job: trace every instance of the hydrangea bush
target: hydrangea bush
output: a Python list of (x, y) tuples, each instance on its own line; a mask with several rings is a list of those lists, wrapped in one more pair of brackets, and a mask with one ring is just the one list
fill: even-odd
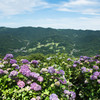
[(79, 58), (70, 58), (66, 55), (68, 54), (56, 54), (55, 56), (51, 56), (47, 57), (42, 61), (33, 59), (30, 61), (26, 59), (20, 59), (22, 60), (16, 59), (13, 58), (15, 57), (11, 54), (6, 54), (6, 55), (0, 62), (0, 100), (82, 100), (91, 100), (95, 99), (96, 100), (100, 99), (100, 94), (99, 96), (100, 90), (100, 55), (97, 55), (93, 57), (82, 56)]

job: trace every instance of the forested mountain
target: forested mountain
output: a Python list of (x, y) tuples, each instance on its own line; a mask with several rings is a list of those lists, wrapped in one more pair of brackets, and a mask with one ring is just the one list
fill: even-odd
[(92, 56), (98, 54), (99, 54), (100, 46), (100, 31), (85, 30), (81, 30), (63, 29), (54, 29), (50, 28), (32, 27), (26, 27), (14, 28), (0, 27), (0, 55), (3, 56), (7, 53), (12, 53), (17, 56), (18, 55), (27, 55), (33, 53), (41, 53), (46, 54), (60, 52), (66, 52), (70, 55), (79, 56), (83, 55)]

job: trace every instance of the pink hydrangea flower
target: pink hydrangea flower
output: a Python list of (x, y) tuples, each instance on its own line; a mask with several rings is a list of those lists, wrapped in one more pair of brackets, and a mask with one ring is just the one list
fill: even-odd
[(17, 85), (21, 88), (22, 88), (26, 85), (25, 84), (24, 82), (19, 80), (17, 83)]

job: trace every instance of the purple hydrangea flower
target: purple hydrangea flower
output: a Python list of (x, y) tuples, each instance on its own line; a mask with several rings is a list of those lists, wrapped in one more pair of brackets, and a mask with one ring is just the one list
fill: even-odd
[(70, 92), (71, 94), (71, 98), (74, 99), (76, 98), (76, 93), (72, 91)]
[(80, 61), (74, 61), (74, 64), (80, 64)]
[(96, 80), (97, 78), (97, 76), (93, 75), (91, 75), (90, 78), (92, 80)]
[(36, 65), (40, 63), (36, 60), (32, 60), (31, 63)]
[(0, 70), (0, 74), (4, 74), (4, 72), (1, 68)]
[(28, 77), (29, 77), (31, 72), (28, 66), (26, 65), (21, 66), (21, 69), (19, 71), (19, 72)]
[(99, 67), (95, 65), (92, 67), (97, 70), (99, 69)]
[(84, 61), (84, 59), (82, 58), (80, 58), (80, 61)]
[(100, 61), (96, 61), (96, 64), (99, 64), (100, 62)]
[(87, 60), (91, 63), (95, 61), (93, 60)]
[(57, 95), (53, 93), (53, 94), (50, 95), (49, 99), (52, 100), (59, 100)]
[(64, 94), (70, 95), (71, 94), (70, 91), (66, 90), (64, 90)]
[(36, 73), (34, 72), (32, 72), (31, 71), (30, 76), (34, 78), (34, 77)]
[(11, 70), (9, 77), (17, 76), (18, 74), (18, 72), (14, 70), (12, 72)]
[(81, 68), (82, 72), (83, 73), (87, 71), (86, 67), (83, 67)]
[(34, 83), (31, 84), (31, 89), (37, 91), (41, 90), (41, 86), (34, 82)]
[(73, 64), (73, 67), (77, 67), (77, 64)]
[(62, 70), (59, 70), (59, 73), (63, 75), (66, 73)]
[(16, 69), (20, 69), (19, 65), (14, 68)]
[(13, 64), (18, 62), (14, 59), (10, 59), (10, 64)]
[(30, 75), (32, 77), (37, 79), (38, 78), (40, 74), (35, 72), (31, 72)]
[(55, 73), (55, 69), (52, 67), (48, 67), (48, 72), (51, 73)]
[(25, 84), (24, 82), (19, 80), (17, 83), (17, 85), (21, 88), (22, 88), (26, 85)]
[(6, 54), (6, 57), (5, 55), (4, 60), (7, 60), (13, 58), (13, 55), (11, 54)]
[(100, 55), (96, 55), (95, 58), (100, 58)]
[(83, 58), (83, 56), (80, 56), (80, 58)]
[(70, 57), (69, 59), (68, 57), (67, 61), (71, 61)]
[(93, 75), (98, 76), (100, 75), (100, 73), (97, 71), (93, 73)]
[(12, 67), (15, 67), (15, 69), (19, 69), (20, 68), (19, 65), (14, 63), (13, 65), (12, 63)]
[(42, 82), (43, 81), (43, 77), (41, 76), (39, 76), (38, 79), (39, 82)]
[(34, 90), (34, 87), (38, 84), (34, 82), (30, 85), (32, 87), (30, 88)]
[(23, 59), (22, 62), (24, 64), (26, 64), (30, 62), (26, 59)]

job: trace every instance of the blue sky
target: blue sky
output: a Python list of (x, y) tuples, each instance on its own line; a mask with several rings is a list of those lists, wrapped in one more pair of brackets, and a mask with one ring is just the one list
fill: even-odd
[(100, 30), (100, 0), (5, 0), (0, 0), (0, 26), (13, 27), (31, 26), (34, 27), (48, 27), (64, 29), (81, 29), (85, 30), (87, 29), (96, 30)]

